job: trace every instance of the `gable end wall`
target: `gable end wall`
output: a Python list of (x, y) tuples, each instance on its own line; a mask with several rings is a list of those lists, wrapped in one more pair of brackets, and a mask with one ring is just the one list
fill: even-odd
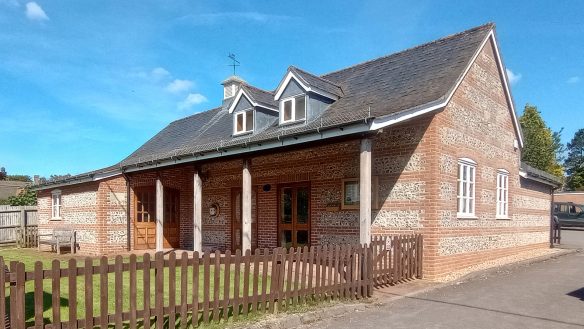
[[(439, 183), (437, 197), (437, 231), (439, 238), (436, 242), (436, 263), (431, 275), (441, 276), (459, 269), (492, 259), (516, 253), (520, 251), (549, 246), (550, 189), (545, 185), (519, 178), (520, 150), (514, 148), (514, 141), (518, 138), (515, 132), (511, 110), (506, 98), (499, 68), (497, 64), (493, 45), (490, 40), (484, 47), (445, 109), (436, 115), (432, 123), (439, 145), (437, 176)], [(476, 161), (475, 212), (477, 219), (457, 219), (457, 177), (458, 159), (464, 157)], [(498, 168), (509, 171), (509, 219), (496, 219), (496, 181)]]

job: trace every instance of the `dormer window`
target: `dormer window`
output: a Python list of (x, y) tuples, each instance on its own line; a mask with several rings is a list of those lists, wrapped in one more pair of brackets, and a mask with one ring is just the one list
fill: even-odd
[(281, 119), (281, 123), (286, 123), (298, 121), (306, 119), (306, 95), (299, 95), (282, 100)]
[(253, 132), (254, 126), (254, 112), (251, 108), (250, 110), (242, 111), (235, 114), (234, 119), (234, 135)]

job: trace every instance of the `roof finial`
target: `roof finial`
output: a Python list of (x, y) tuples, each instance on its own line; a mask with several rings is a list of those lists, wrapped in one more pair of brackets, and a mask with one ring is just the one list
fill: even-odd
[(233, 74), (235, 77), (236, 73), (236, 67), (239, 66), (240, 66), (240, 62), (235, 58), (235, 54), (231, 53), (229, 53), (228, 58), (230, 58), (232, 60), (232, 64), (228, 64), (228, 66), (232, 66), (233, 68)]

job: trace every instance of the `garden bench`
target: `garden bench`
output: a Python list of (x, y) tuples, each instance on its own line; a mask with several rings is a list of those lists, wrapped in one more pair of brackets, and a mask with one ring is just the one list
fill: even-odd
[(76, 231), (70, 228), (55, 228), (52, 233), (48, 234), (38, 234), (38, 250), (40, 251), (41, 245), (50, 245), (53, 251), (56, 247), (57, 254), (60, 254), (60, 247), (70, 247), (71, 252), (74, 253), (76, 252)]

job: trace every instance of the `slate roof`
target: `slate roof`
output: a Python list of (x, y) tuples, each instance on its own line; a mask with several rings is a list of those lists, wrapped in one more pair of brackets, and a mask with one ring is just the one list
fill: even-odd
[[(217, 108), (175, 121), (170, 124), (119, 164), (124, 166), (233, 146), (243, 143), (255, 142), (313, 130), (318, 127), (329, 127), (352, 123), (356, 121), (395, 113), (440, 100), (446, 96), (456, 83), (488, 34), (493, 28), (493, 24), (487, 24), (457, 34), (390, 55), (356, 65), (318, 77), (295, 67), (289, 68), (308, 83), (329, 92), (343, 95), (320, 116), (302, 125), (279, 127), (275, 118), (273, 125), (261, 132), (256, 132), (252, 136), (232, 137), (232, 118), (223, 108)], [(268, 103), (270, 93), (245, 84), (245, 87), (256, 100)]]
[[(232, 118), (228, 111), (230, 100), (225, 100), (222, 106), (172, 122), (138, 149), (117, 165), (119, 168), (150, 163), (156, 161), (255, 142), (274, 140), (283, 136), (299, 135), (321, 129), (342, 126), (374, 118), (393, 114), (444, 100), (454, 87), (494, 26), (493, 24), (487, 24), (463, 32), (396, 53), (359, 64), (320, 76), (315, 75), (294, 67), (288, 68), (310, 85), (340, 97), (320, 115), (302, 124), (279, 126), (277, 115), (272, 124), (262, 131), (257, 131), (250, 135), (232, 137)], [(258, 89), (245, 83), (244, 88), (256, 102), (277, 107), (277, 103), (271, 97), (276, 93)]]
[(343, 96), (342, 90), (340, 86), (322, 77), (317, 76), (293, 66), (290, 66), (288, 70), (292, 72), (302, 80), (306, 84), (339, 97)]
[(270, 107), (271, 108), (278, 108), (278, 102), (274, 100), (274, 92), (266, 91), (250, 85), (244, 82), (241, 87), (252, 99), (255, 102), (261, 105)]
[(488, 33), (494, 28), (493, 24), (488, 24), (406, 50), (359, 64), (334, 72), (323, 75), (322, 77), (340, 85), (345, 95), (331, 106), (329, 110), (334, 111), (349, 111), (354, 108), (367, 104), (371, 106), (373, 116), (381, 116), (398, 112), (443, 99), (453, 87), (471, 60)]
[(537, 179), (545, 181), (549, 183), (552, 183), (552, 185), (560, 186), (563, 184), (561, 178), (544, 171), (533, 167), (522, 161), (521, 165), (521, 169), (525, 171), (527, 173), (528, 177), (537, 178)]

